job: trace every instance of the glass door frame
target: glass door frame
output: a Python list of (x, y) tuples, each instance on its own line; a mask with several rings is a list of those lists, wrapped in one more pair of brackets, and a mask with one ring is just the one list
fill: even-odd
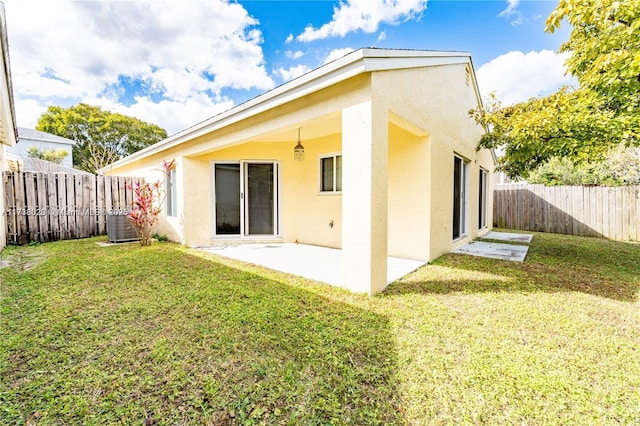
[[(212, 160), (211, 163), (211, 234), (213, 239), (245, 239), (268, 238), (281, 238), (281, 172), (280, 161), (276, 160)], [(274, 207), (273, 216), (274, 231), (273, 234), (248, 234), (248, 212), (247, 195), (248, 178), (247, 180), (248, 166), (251, 164), (273, 164), (273, 189), (273, 203)], [(217, 164), (240, 164), (240, 234), (216, 234), (216, 228), (217, 221), (216, 214), (216, 182), (215, 177)]]
[[(469, 222), (469, 179), (470, 161), (461, 156), (454, 154), (453, 181), (453, 212), (452, 235), (453, 241), (457, 241), (468, 236)], [(458, 164), (458, 170), (455, 169)]]

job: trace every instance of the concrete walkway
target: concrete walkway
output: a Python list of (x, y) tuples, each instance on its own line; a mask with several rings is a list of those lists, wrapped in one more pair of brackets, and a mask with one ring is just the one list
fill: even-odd
[(514, 233), (496, 232), (492, 231), (479, 238), (485, 239), (489, 239), (493, 240), (511, 242), (524, 243), (528, 244), (532, 241), (533, 235), (531, 234), (520, 234)]
[[(529, 245), (499, 243), (493, 242), (477, 241), (473, 241), (452, 250), (453, 253), (464, 254), (482, 257), (499, 259), (513, 261), (524, 262), (529, 249)], [(493, 232), (490, 232), (479, 238), (501, 241), (523, 243), (527, 244), (531, 242), (533, 236), (530, 234), (524, 234)]]
[[(296, 275), (336, 286), (343, 287), (341, 277), (342, 264), (341, 257), (341, 250), (309, 245), (289, 243), (275, 243), (273, 244), (245, 244), (217, 247), (201, 247), (200, 250), (226, 257), (266, 267), (271, 269)], [(417, 269), (427, 263), (422, 261), (388, 257), (387, 282), (388, 284)]]
[(453, 250), (452, 253), (462, 254), (513, 261), (523, 262), (525, 258), (529, 248), (528, 246), (500, 243), (494, 243), (478, 241), (473, 241)]

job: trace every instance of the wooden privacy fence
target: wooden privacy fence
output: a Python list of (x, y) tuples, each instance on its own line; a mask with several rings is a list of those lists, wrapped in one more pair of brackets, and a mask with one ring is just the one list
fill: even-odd
[(7, 238), (7, 244), (26, 244), (30, 242), (41, 242), (82, 238), (106, 234), (106, 214), (124, 214), (132, 206), (133, 192), (127, 188), (140, 179), (128, 177), (52, 173), (5, 172), (3, 176)]
[(498, 227), (530, 231), (536, 231), (574, 235), (603, 237), (620, 241), (640, 241), (640, 186), (614, 187), (580, 186), (557, 186), (549, 187), (542, 185), (518, 184), (507, 184), (494, 187), (494, 225)]

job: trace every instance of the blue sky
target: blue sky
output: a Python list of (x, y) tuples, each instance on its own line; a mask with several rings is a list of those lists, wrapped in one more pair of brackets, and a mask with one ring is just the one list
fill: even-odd
[(482, 94), (494, 91), (505, 104), (554, 91), (558, 86), (572, 82), (564, 73), (564, 57), (553, 53), (570, 34), (567, 27), (552, 35), (544, 33), (544, 21), (557, 3), (553, 1), (495, 0), (489, 1), (417, 0), (225, 1), (221, 0), (129, 1), (6, 0), (13, 82), (19, 126), (33, 127), (48, 105), (67, 106), (86, 102), (156, 123), (174, 133), (242, 102), (360, 47), (469, 51), (472, 55)]

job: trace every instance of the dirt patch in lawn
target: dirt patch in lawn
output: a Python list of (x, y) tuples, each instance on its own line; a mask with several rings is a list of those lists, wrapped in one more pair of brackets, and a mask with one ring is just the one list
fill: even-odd
[(39, 264), (45, 261), (47, 257), (44, 251), (37, 248), (38, 247), (33, 247), (33, 249), (24, 250), (20, 250), (16, 247), (6, 247), (2, 255), (3, 259), (0, 262), (0, 269), (10, 267), (18, 271), (24, 271), (29, 270), (35, 267)]

